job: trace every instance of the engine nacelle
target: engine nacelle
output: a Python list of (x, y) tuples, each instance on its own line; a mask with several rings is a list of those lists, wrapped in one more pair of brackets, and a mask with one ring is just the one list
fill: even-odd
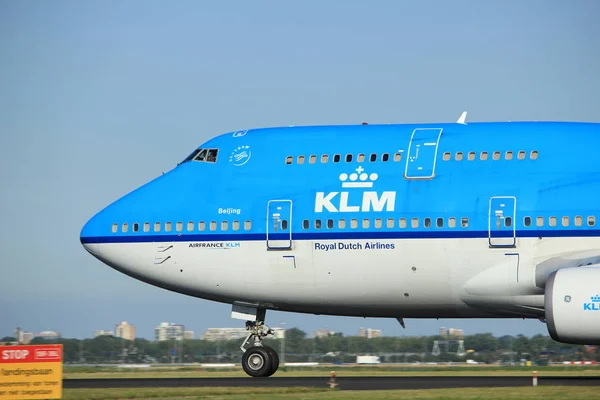
[(548, 330), (552, 338), (559, 342), (575, 344), (600, 344), (600, 267), (580, 267), (578, 268), (568, 268), (560, 269), (550, 274), (546, 283), (545, 296), (545, 312)]

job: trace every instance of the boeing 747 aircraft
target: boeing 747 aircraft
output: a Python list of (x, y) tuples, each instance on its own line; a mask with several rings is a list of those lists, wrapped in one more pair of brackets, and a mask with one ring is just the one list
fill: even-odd
[(545, 322), (552, 339), (565, 343), (600, 344), (600, 197), (600, 166), (594, 152), (600, 145), (600, 124), (547, 122), (466, 123), (464, 112), (457, 123), (423, 124), (290, 127), (242, 130), (215, 137), (197, 148), (174, 169), (122, 197), (90, 219), (81, 231), (81, 241), (86, 250), (109, 266), (136, 279), (182, 294), (232, 304), (232, 317), (245, 320), (249, 335), (242, 347), (242, 367), (253, 377), (271, 376), (278, 368), (277, 352), (261, 343), (271, 331), (265, 323), (266, 310), (349, 316), (395, 318), (404, 326), (404, 318), (535, 318)]

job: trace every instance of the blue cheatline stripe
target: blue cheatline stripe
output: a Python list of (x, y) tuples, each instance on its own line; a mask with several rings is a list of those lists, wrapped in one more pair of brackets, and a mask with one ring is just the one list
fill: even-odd
[[(488, 238), (488, 231), (471, 231), (467, 230), (445, 231), (432, 230), (426, 231), (421, 230), (385, 231), (374, 231), (368, 232), (364, 231), (334, 232), (299, 232), (292, 235), (292, 240), (319, 240), (368, 239), (455, 239)], [(160, 242), (193, 242), (216, 241), (265, 241), (267, 237), (265, 233), (235, 233), (179, 234), (175, 233), (169, 235), (141, 234), (81, 237), (81, 243), (137, 243)], [(582, 230), (521, 230), (516, 233), (518, 238), (545, 237), (595, 237), (600, 236), (600, 230), (580, 229)], [(284, 240), (289, 239), (289, 234), (269, 234), (269, 239), (276, 240)], [(493, 238), (512, 237), (512, 232), (507, 231), (493, 233)]]

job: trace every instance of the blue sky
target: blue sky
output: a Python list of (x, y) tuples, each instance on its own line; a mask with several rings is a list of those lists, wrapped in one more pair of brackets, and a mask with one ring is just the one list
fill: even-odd
[[(139, 337), (152, 337), (152, 329), (161, 321), (179, 322), (198, 333), (207, 327), (242, 326), (243, 322), (230, 319), (230, 307), (165, 291), (124, 276), (89, 256), (79, 243), (79, 232), (86, 220), (113, 200), (168, 170), (208, 138), (232, 130), (264, 126), (327, 124), (435, 122), (455, 121), (463, 110), (469, 110), (469, 121), (560, 120), (600, 122), (600, 23), (600, 3), (593, 1), (318, 1), (289, 2), (267, 1), (200, 2), (196, 1), (4, 1), (0, 2), (0, 289), (0, 336), (12, 334), (16, 325), (31, 331), (56, 330), (69, 337), (91, 337), (94, 329), (112, 329), (122, 319), (137, 325)], [(385, 335), (434, 334), (440, 326), (465, 328), (466, 333), (524, 334), (547, 333), (540, 321), (505, 320), (407, 320), (407, 330), (402, 330), (396, 321), (270, 313), (266, 321), (272, 325), (297, 326), (307, 331), (323, 327), (355, 335), (361, 326), (383, 329)]]

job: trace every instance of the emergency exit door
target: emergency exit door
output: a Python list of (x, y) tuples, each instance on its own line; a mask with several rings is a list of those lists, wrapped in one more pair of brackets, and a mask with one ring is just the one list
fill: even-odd
[(489, 199), (489, 219), (488, 223), (489, 243), (490, 247), (516, 247), (516, 197), (512, 196), (496, 196)]
[(442, 128), (423, 128), (414, 130), (411, 136), (408, 149), (408, 156), (406, 157), (405, 174), (405, 179), (430, 179), (434, 177), (437, 158), (438, 146), (442, 132)]
[(267, 235), (267, 248), (276, 250), (287, 249), (291, 249), (292, 245), (292, 200), (270, 200), (267, 205), (267, 225), (266, 229)]

